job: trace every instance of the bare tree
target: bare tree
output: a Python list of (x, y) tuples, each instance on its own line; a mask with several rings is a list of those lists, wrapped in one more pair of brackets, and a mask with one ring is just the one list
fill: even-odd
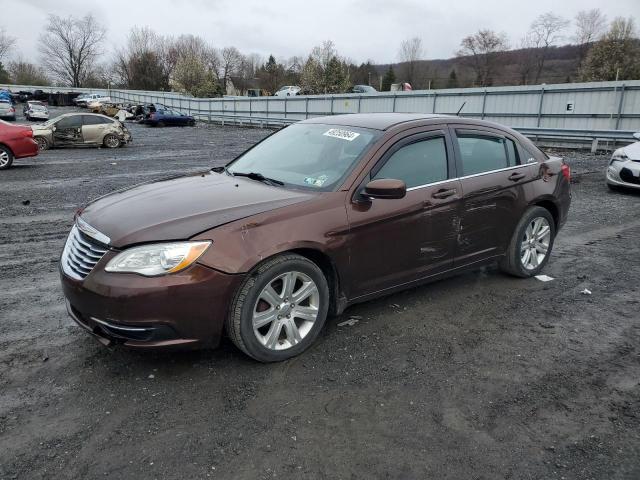
[(424, 57), (424, 49), (422, 43), (422, 41), (418, 36), (402, 41), (398, 54), (398, 58), (401, 63), (403, 68), (402, 72), (403, 76), (403, 80), (413, 85), (416, 83), (419, 63)]
[(468, 60), (476, 75), (476, 85), (481, 86), (488, 86), (492, 84), (497, 55), (508, 49), (508, 42), (504, 33), (498, 33), (488, 30), (479, 30), (476, 34), (470, 35), (464, 38), (461, 43), (461, 47), (457, 54), (460, 58)]
[(43, 69), (31, 63), (27, 62), (21, 58), (10, 63), (8, 69), (10, 73), (12, 82), (21, 85), (37, 85), (35, 86), (49, 85), (49, 81)]
[(566, 29), (570, 22), (567, 20), (551, 12), (547, 12), (539, 16), (532, 24), (529, 33), (533, 48), (535, 48), (535, 72), (534, 83), (538, 83), (551, 47), (555, 45), (563, 37), (561, 32)]
[(607, 20), (606, 15), (603, 14), (601, 10), (595, 9), (579, 11), (575, 18), (575, 32), (573, 36), (573, 40), (580, 48), (578, 54), (578, 67), (580, 68), (582, 65), (591, 45), (602, 36), (606, 28)]
[(236, 47), (224, 47), (220, 53), (220, 69), (219, 74), (223, 89), (226, 94), (227, 84), (231, 76), (235, 74), (238, 70), (240, 68), (243, 56)]
[(2, 28), (0, 28), (0, 61), (2, 61), (12, 48), (15, 44), (16, 39), (6, 33), (6, 31)]
[(85, 80), (89, 76), (97, 58), (101, 53), (101, 45), (105, 37), (106, 30), (94, 17), (90, 15), (77, 19), (73, 17), (63, 18), (56, 15), (50, 15), (44, 32), (40, 37), (39, 49), (41, 53), (43, 65), (61, 81), (74, 87), (81, 87)]

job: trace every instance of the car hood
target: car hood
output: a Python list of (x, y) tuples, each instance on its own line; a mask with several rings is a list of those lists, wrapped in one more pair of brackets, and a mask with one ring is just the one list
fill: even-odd
[(199, 233), (223, 224), (260, 213), (311, 199), (315, 194), (274, 187), (252, 180), (209, 172), (143, 184), (110, 194), (93, 202), (81, 210), (81, 219), (100, 232), (110, 238), (110, 245), (117, 248), (140, 243), (187, 239)]
[(50, 133), (52, 132), (51, 127), (47, 126), (45, 126), (42, 124), (34, 124), (30, 125), (31, 128), (34, 133), (38, 132), (41, 133)]
[(636, 142), (625, 147), (623, 149), (626, 155), (631, 159), (636, 161), (640, 160), (640, 142)]

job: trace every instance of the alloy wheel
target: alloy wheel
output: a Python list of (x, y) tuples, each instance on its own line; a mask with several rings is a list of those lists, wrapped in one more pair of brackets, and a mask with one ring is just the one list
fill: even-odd
[(306, 274), (296, 271), (292, 271), (280, 275), (268, 282), (259, 295), (253, 310), (252, 324), (255, 336), (262, 345), (271, 350), (285, 350), (294, 346), (303, 340), (310, 332), (318, 316), (320, 296), (316, 283)]
[(5, 150), (0, 150), (0, 168), (5, 167), (9, 162), (9, 156), (8, 152), (4, 151)]
[(46, 150), (48, 145), (47, 144), (47, 140), (42, 137), (36, 137), (35, 139), (38, 145), (38, 149), (41, 151)]
[(108, 135), (104, 140), (105, 145), (110, 148), (115, 148), (119, 146), (120, 145), (120, 141), (116, 136), (112, 135)]
[(530, 221), (525, 231), (524, 237), (521, 243), (521, 247), (520, 252), (522, 265), (529, 270), (534, 270), (543, 262), (548, 253), (551, 236), (551, 228), (547, 219), (543, 217), (536, 217)]

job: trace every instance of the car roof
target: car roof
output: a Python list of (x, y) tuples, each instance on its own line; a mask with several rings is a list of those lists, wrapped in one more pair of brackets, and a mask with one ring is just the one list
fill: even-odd
[(114, 119), (105, 115), (87, 112), (83, 112), (79, 113), (75, 112), (69, 112), (71, 113), (66, 113), (59, 116), (55, 118), (71, 117), (70, 116), (82, 115), (95, 116), (109, 119), (110, 120), (114, 120)]
[(369, 113), (365, 114), (347, 114), (319, 117), (315, 117), (299, 123), (308, 123), (340, 125), (367, 128), (381, 130), (386, 130), (396, 125), (407, 122), (422, 120), (429, 120), (448, 119), (453, 117), (447, 115), (427, 114), (401, 113)]

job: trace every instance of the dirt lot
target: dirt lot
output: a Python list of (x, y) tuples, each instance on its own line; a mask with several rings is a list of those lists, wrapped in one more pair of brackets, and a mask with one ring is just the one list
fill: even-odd
[[(138, 182), (220, 164), (267, 134), (266, 130), (212, 127), (150, 129), (133, 125), (134, 143), (120, 150), (88, 149), (48, 151), (36, 158), (16, 161), (15, 168), (0, 175), (0, 479), (80, 478), (199, 479), (323, 478), (328, 479), (640, 479), (640, 217), (640, 194), (609, 192), (602, 182), (606, 156), (566, 154), (575, 174), (574, 197), (569, 222), (559, 235), (547, 273), (556, 279), (548, 283), (510, 278), (490, 268), (350, 308), (341, 318), (331, 320), (316, 345), (300, 357), (280, 364), (262, 365), (247, 359), (226, 340), (219, 350), (177, 354), (141, 353), (102, 347), (66, 318), (56, 265), (75, 209), (89, 199)], [(337, 326), (351, 316), (361, 317), (354, 326)]]

